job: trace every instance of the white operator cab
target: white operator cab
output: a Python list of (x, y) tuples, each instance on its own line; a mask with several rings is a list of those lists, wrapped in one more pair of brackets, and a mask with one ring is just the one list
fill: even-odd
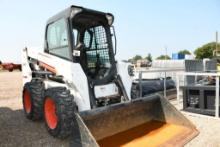
[(116, 47), (112, 44), (116, 44), (116, 40), (114, 32), (114, 27), (112, 26), (114, 18), (112, 14), (100, 12), (79, 7), (71, 7), (49, 19), (47, 23), (45, 35), (45, 43), (43, 51), (39, 51), (35, 48), (25, 48), (23, 51), (22, 59), (23, 77), (24, 84), (34, 79), (40, 79), (43, 81), (45, 89), (56, 87), (66, 87), (74, 97), (78, 110), (79, 111), (89, 110), (95, 108), (130, 100), (130, 96), (132, 83), (132, 74), (129, 73), (129, 63), (117, 62), (115, 59)]

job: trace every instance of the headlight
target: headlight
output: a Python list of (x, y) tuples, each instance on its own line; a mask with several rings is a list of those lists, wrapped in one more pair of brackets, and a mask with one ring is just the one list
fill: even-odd
[(83, 10), (80, 8), (73, 8), (71, 12), (71, 16), (70, 17), (72, 18), (77, 14), (81, 12)]
[(113, 24), (114, 18), (112, 14), (108, 13), (107, 15), (106, 13), (106, 17), (108, 21), (108, 24), (111, 26)]
[(134, 67), (132, 65), (128, 65), (128, 72), (129, 76), (134, 76)]

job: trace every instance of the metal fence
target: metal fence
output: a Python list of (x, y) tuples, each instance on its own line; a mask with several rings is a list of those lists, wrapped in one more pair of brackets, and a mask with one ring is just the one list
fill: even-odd
[(188, 83), (184, 81), (188, 78), (184, 78), (188, 76), (194, 77), (193, 83), (194, 81), (194, 84), (197, 80), (197, 77), (206, 76), (210, 76), (215, 77), (216, 81), (215, 88), (215, 117), (219, 117), (219, 81), (220, 73), (218, 73), (214, 70), (210, 72), (211, 71), (205, 72), (197, 72), (199, 71), (193, 72), (184, 72), (183, 73), (184, 69), (167, 69), (167, 68), (165, 69), (145, 70), (141, 70), (135, 71), (138, 73), (138, 77), (140, 90), (140, 97), (142, 97), (142, 85), (141, 87), (143, 80), (143, 74), (147, 74), (145, 76), (148, 74), (157, 73), (162, 73), (159, 75), (163, 75), (164, 81), (164, 89), (163, 94), (164, 92), (164, 97), (166, 97), (166, 91), (167, 93), (166, 85), (167, 73), (173, 73), (170, 75), (173, 75), (172, 79), (176, 82), (177, 97), (177, 101), (179, 104), (182, 103), (181, 96), (181, 89), (180, 87)]
[(178, 79), (177, 72), (182, 72), (185, 70), (181, 68), (170, 69), (166, 68), (167, 69), (159, 69), (143, 70), (137, 70), (134, 72), (138, 73), (138, 77), (140, 90), (140, 97), (142, 97), (142, 85), (141, 87), (143, 79), (143, 74), (156, 73), (160, 73), (160, 75), (163, 75), (164, 81), (164, 97), (166, 97), (166, 91), (167, 91), (166, 87), (167, 87), (166, 85), (167, 73), (171, 73), (173, 79), (174, 77), (176, 82), (177, 77)]

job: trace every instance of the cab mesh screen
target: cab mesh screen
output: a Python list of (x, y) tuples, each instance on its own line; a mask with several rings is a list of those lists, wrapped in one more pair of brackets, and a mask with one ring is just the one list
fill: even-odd
[(105, 29), (103, 26), (98, 26), (96, 27), (90, 28), (89, 30), (85, 31), (84, 38), (84, 44), (85, 44), (88, 68), (93, 68), (95, 67), (99, 57), (99, 62), (101, 62), (100, 64), (110, 63), (109, 62), (109, 53), (107, 37)]

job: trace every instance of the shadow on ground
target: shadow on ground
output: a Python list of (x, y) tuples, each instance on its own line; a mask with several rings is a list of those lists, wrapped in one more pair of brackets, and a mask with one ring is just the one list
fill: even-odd
[(7, 107), (1, 107), (0, 110), (0, 147), (52, 147), (68, 147), (69, 145), (69, 139), (62, 140), (54, 138), (48, 134), (48, 133), (45, 126), (43, 121), (34, 122), (29, 120), (25, 118), (23, 111), (24, 110), (13, 110)]

